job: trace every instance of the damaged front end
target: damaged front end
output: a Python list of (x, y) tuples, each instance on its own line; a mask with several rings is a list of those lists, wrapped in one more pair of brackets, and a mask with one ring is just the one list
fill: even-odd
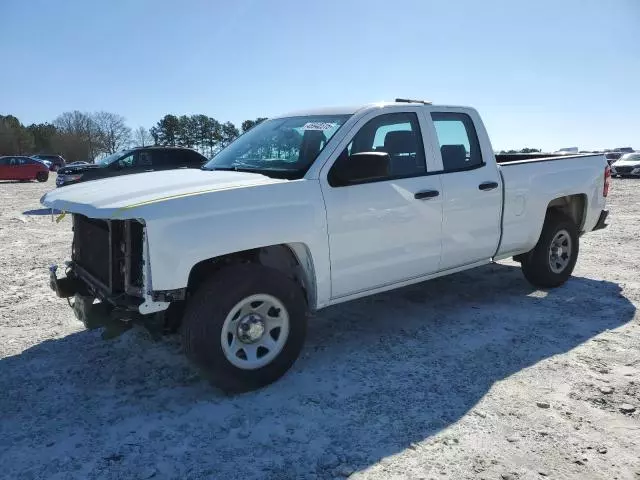
[(72, 307), (77, 318), (83, 322), (87, 328), (106, 327), (113, 333), (123, 331), (131, 325), (133, 321), (142, 321), (153, 330), (162, 327), (156, 325), (158, 315), (168, 307), (169, 303), (155, 301), (151, 289), (151, 281), (148, 267), (147, 242), (144, 223), (138, 220), (122, 220), (94, 219), (78, 214), (73, 214), (73, 237), (71, 261), (66, 263), (65, 276), (58, 278), (58, 266), (51, 266), (49, 272), (51, 287), (60, 298), (73, 299)]

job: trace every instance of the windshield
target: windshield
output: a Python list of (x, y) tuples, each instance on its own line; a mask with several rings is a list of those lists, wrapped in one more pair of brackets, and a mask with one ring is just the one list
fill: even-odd
[(222, 170), (253, 171), (275, 177), (291, 179), (302, 178), (308, 169), (331, 138), (351, 115), (323, 115), (280, 118), (262, 122), (241, 136), (220, 152), (202, 168), (209, 170)]
[(619, 159), (622, 161), (636, 161), (636, 162), (640, 161), (640, 154), (625, 154)]
[(122, 151), (119, 151), (101, 159), (95, 161), (96, 164), (100, 165), (105, 166), (113, 162), (130, 152), (130, 150), (126, 150)]

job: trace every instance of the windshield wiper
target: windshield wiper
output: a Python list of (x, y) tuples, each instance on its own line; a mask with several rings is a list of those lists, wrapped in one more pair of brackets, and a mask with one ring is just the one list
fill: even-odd
[(210, 171), (230, 171), (250, 173), (258, 173), (268, 177), (286, 179), (292, 180), (301, 178), (300, 172), (296, 170), (286, 169), (274, 169), (246, 168), (235, 166), (224, 167), (213, 167), (204, 169)]
[(250, 168), (238, 166), (230, 166), (228, 167), (214, 167), (208, 168), (208, 170), (219, 171), (227, 171), (246, 172), (250, 172), (263, 171), (263, 170), (256, 168)]
[(212, 170), (233, 171), (241, 171), (248, 168), (251, 169), (258, 170), (259, 168), (257, 165), (243, 162), (235, 162), (229, 166), (223, 166), (217, 167), (215, 165), (205, 169), (208, 170)]

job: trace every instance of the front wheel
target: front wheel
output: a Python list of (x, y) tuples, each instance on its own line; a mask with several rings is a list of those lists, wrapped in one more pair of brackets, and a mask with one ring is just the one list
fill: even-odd
[(534, 286), (548, 288), (558, 287), (567, 281), (573, 271), (577, 260), (579, 249), (579, 238), (575, 222), (561, 212), (549, 211), (546, 216), (541, 235), (534, 249), (520, 257), (523, 272), (526, 279)]
[(48, 174), (44, 172), (38, 172), (36, 176), (36, 180), (39, 182), (46, 182), (48, 179)]
[(302, 348), (306, 333), (306, 304), (302, 289), (296, 282), (277, 270), (253, 263), (225, 267), (199, 287), (187, 306), (182, 325), (183, 342), (186, 354), (203, 372), (213, 385), (227, 392), (242, 392), (252, 390), (268, 385), (284, 375), (296, 360)]

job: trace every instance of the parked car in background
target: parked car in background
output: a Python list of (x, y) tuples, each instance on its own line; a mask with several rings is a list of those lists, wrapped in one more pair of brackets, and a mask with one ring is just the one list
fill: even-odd
[(32, 155), (32, 158), (39, 160), (47, 161), (51, 163), (50, 171), (56, 171), (60, 168), (65, 166), (66, 162), (63, 157), (59, 155), (45, 154), (38, 154), (36, 155)]
[(614, 162), (611, 166), (613, 176), (622, 177), (640, 177), (640, 153), (628, 153), (623, 155), (620, 159)]
[(43, 164), (49, 169), (47, 170), (53, 171), (53, 165), (51, 161), (38, 159), (31, 157), (32, 158), (37, 161), (38, 161)]
[(4, 156), (0, 158), (0, 180), (18, 180), (22, 181), (37, 180), (40, 182), (47, 182), (49, 175), (49, 168), (42, 162), (27, 156)]
[(90, 163), (85, 161), (74, 161), (76, 162), (67, 163), (66, 166), (87, 165), (90, 165)]
[(181, 168), (200, 168), (208, 159), (192, 149), (180, 147), (141, 147), (117, 152), (102, 159), (93, 164), (69, 165), (59, 170), (55, 185), (60, 187), (76, 183), (130, 174)]
[(614, 164), (613, 163), (621, 158), (623, 154), (622, 152), (606, 152), (605, 154), (605, 158), (610, 166), (611, 165)]
[(575, 154), (579, 153), (579, 151), (578, 147), (565, 147), (567, 148), (562, 148), (553, 153), (567, 155)]

